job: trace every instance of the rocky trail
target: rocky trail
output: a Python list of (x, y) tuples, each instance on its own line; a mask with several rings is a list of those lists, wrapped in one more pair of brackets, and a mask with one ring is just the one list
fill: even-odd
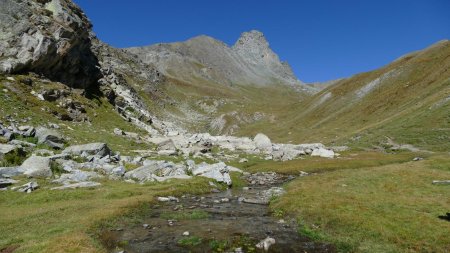
[(335, 246), (329, 244), (316, 242), (305, 236), (299, 235), (295, 221), (291, 220), (287, 221), (276, 217), (269, 212), (268, 204), (270, 200), (284, 193), (281, 184), (295, 177), (285, 176), (273, 173), (244, 174), (245, 179), (249, 183), (250, 187), (231, 188), (224, 191), (217, 191), (203, 196), (185, 195), (179, 198), (171, 197), (158, 197), (158, 203), (149, 207), (143, 218), (143, 223), (122, 223), (119, 227), (103, 231), (102, 237), (104, 245), (112, 252), (264, 252), (336, 252)]

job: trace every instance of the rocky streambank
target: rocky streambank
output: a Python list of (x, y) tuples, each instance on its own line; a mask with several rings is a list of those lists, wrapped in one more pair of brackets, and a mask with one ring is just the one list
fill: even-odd
[(262, 173), (250, 174), (246, 173), (242, 178), (249, 184), (256, 181), (265, 183), (246, 187), (234, 188), (223, 191), (200, 196), (186, 195), (179, 197), (166, 196), (157, 198), (157, 203), (148, 207), (138, 223), (121, 222), (115, 227), (103, 231), (100, 237), (110, 252), (237, 252), (336, 252), (336, 248), (332, 245), (313, 241), (307, 237), (298, 234), (295, 220), (285, 220), (281, 217), (276, 217), (276, 213), (271, 213), (268, 206), (269, 202), (285, 193), (281, 185), (294, 177), (272, 173)]

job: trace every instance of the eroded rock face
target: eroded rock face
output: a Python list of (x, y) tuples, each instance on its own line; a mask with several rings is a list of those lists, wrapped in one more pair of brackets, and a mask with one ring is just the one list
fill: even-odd
[(66, 0), (36, 1), (27, 0), (23, 1), (11, 0), (1, 0), (0, 5), (0, 73), (11, 73), (34, 72), (44, 75), (53, 80), (59, 81), (76, 88), (86, 88), (97, 83), (100, 73), (97, 67), (98, 63), (96, 56), (91, 52), (91, 40), (94, 36), (91, 32), (92, 25), (82, 11), (72, 1)]

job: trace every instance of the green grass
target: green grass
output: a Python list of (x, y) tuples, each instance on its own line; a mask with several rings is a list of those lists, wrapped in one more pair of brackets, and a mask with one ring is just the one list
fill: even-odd
[(417, 154), (405, 152), (394, 154), (388, 154), (377, 152), (343, 152), (339, 158), (331, 159), (318, 157), (304, 156), (303, 159), (298, 159), (284, 162), (278, 161), (268, 161), (258, 158), (250, 157), (247, 163), (239, 163), (235, 162), (230, 164), (249, 172), (267, 171), (271, 171), (284, 174), (291, 174), (295, 175), (300, 173), (300, 171), (309, 172), (321, 172), (345, 169), (357, 169), (367, 167), (371, 167), (394, 163), (401, 163), (407, 161), (411, 161)]
[(201, 244), (203, 239), (197, 236), (191, 236), (189, 237), (183, 238), (178, 241), (178, 244), (182, 246), (193, 247), (194, 247)]
[(26, 137), (22, 136), (18, 135), (20, 136), (16, 136), (16, 139), (22, 141), (28, 142), (33, 144), (37, 144), (38, 142), (38, 138), (36, 137)]
[(210, 217), (210, 216), (206, 211), (198, 210), (195, 210), (191, 211), (185, 211), (171, 212), (167, 212), (163, 213), (160, 217), (164, 219), (173, 220), (191, 220), (206, 219)]
[(300, 232), (315, 239), (334, 242), (341, 252), (450, 252), (450, 237), (448, 237), (449, 223), (436, 217), (450, 211), (450, 188), (445, 186), (438, 186), (431, 184), (432, 180), (450, 178), (449, 158), (439, 156), (430, 158), (420, 162), (410, 162), (365, 168), (336, 170), (307, 177), (300, 178), (287, 185), (287, 194), (271, 203), (271, 209), (276, 210), (281, 210), (286, 214), (297, 218)]
[(85, 189), (58, 191), (52, 191), (47, 188), (49, 184), (39, 179), (40, 189), (30, 194), (9, 191), (0, 193), (0, 209), (2, 213), (0, 220), (0, 249), (10, 246), (20, 246), (15, 252), (105, 252), (103, 248), (95, 238), (98, 232), (106, 227), (117, 225), (121, 218), (140, 222), (144, 213), (157, 196), (178, 195), (186, 193), (197, 194), (209, 191), (208, 180), (203, 178), (196, 178), (188, 181), (179, 181), (175, 180), (171, 182), (145, 184), (143, 185), (112, 181), (103, 181), (101, 187), (93, 189)]
[(8, 167), (17, 166), (21, 165), (26, 158), (26, 153), (25, 153), (17, 149), (13, 151), (5, 155), (4, 155), (3, 159), (0, 160), (0, 167)]
[[(447, 70), (450, 66), (450, 43), (447, 41), (394, 62), (374, 71), (358, 74), (340, 81), (315, 95), (310, 96), (293, 91), (290, 87), (276, 84), (261, 87), (247, 84), (220, 85), (215, 82), (193, 77), (189, 80), (178, 80), (176, 71), (171, 72), (171, 76), (159, 90), (164, 94), (156, 98), (148, 94), (141, 94), (151, 109), (163, 118), (171, 114), (182, 125), (193, 132), (211, 132), (215, 134), (223, 133), (241, 136), (253, 136), (259, 132), (263, 132), (275, 142), (282, 143), (290, 142), (294, 143), (321, 142), (328, 145), (346, 145), (362, 150), (371, 149), (382, 144), (389, 137), (401, 144), (411, 144), (425, 150), (443, 152), (450, 149), (450, 120), (449, 116), (450, 104), (447, 99), (450, 93), (450, 75)], [(398, 73), (384, 81), (370, 93), (360, 99), (355, 96), (356, 92), (370, 82), (391, 71)], [(207, 104), (212, 104), (213, 99), (222, 102), (214, 113), (205, 112), (197, 105), (197, 101), (203, 101)], [(226, 121), (221, 131), (210, 127), (211, 119), (215, 119), (222, 115)], [(204, 117), (199, 119), (183, 112), (186, 107)], [(256, 112), (263, 115), (260, 120), (252, 119)], [(331, 94), (328, 100), (321, 102), (325, 94)]]
[(247, 182), (241, 177), (242, 175), (241, 173), (237, 172), (231, 172), (230, 175), (232, 182), (232, 188), (234, 189), (238, 189), (247, 186)]
[[(59, 121), (53, 114), (53, 112), (65, 112), (62, 108), (58, 107), (56, 102), (40, 101), (34, 96), (30, 94), (31, 90), (36, 90), (54, 88), (63, 89), (65, 85), (58, 83), (43, 83), (31, 76), (28, 77), (33, 78), (33, 88), (29, 87), (19, 82), (6, 81), (5, 76), (0, 75), (0, 108), (2, 108), (2, 113), (0, 117), (8, 115), (13, 115), (15, 119), (31, 118), (31, 120), (24, 124), (33, 126), (46, 125), (49, 123), (57, 123), (61, 128), (57, 130), (64, 135), (70, 145), (75, 144), (83, 144), (93, 142), (104, 142), (108, 144), (113, 151), (118, 151), (123, 155), (136, 154), (133, 150), (141, 150), (154, 149), (153, 145), (130, 139), (124, 136), (118, 136), (113, 133), (114, 128), (119, 128), (128, 132), (135, 132), (144, 137), (149, 134), (120, 117), (118, 113), (114, 111), (113, 106), (107, 102), (105, 98), (96, 97), (89, 99), (74, 93), (70, 96), (75, 100), (81, 102), (86, 109), (87, 114), (91, 121), (90, 123), (82, 122)], [(37, 141), (33, 138), (19, 139), (33, 143)], [(18, 80), (27, 76), (17, 75), (13, 76)], [(47, 148), (49, 147), (40, 146), (36, 148)], [(6, 88), (8, 92), (2, 92)]]

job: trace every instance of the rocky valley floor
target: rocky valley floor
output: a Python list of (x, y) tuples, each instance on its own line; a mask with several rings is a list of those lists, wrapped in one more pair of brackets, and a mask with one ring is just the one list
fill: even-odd
[(396, 252), (450, 252), (450, 41), (443, 40), (423, 49), (406, 55), (378, 69), (325, 83), (303, 84), (270, 47), (263, 33), (255, 30), (243, 32), (232, 47), (209, 36), (199, 36), (186, 41), (131, 48), (114, 48), (97, 38), (85, 13), (72, 0), (1, 0), (0, 8), (0, 253), (119, 252), (356, 252), (375, 253)]
[(447, 213), (450, 209), (448, 180), (450, 176), (450, 160), (447, 153), (425, 151), (410, 145), (399, 144), (389, 139), (382, 148), (358, 149), (341, 146), (327, 146), (320, 143), (302, 144), (274, 143), (263, 133), (250, 138), (202, 133), (191, 134), (175, 131), (151, 136), (119, 115), (109, 103), (103, 99), (91, 100), (65, 89), (60, 83), (45, 82), (33, 76), (2, 77), (0, 148), (0, 206), (2, 213), (0, 220), (0, 249), (5, 252), (168, 252), (190, 251), (195, 252), (264, 252), (266, 247), (269, 252), (299, 251), (314, 252), (421, 252), (426, 251), (447, 252), (450, 244), (447, 235), (449, 223)]
[[(448, 180), (450, 173), (450, 160), (446, 153), (425, 153), (396, 150), (387, 153), (345, 150), (345, 146), (328, 149), (323, 144), (274, 144), (263, 133), (252, 139), (248, 138), (202, 134), (187, 136), (177, 133), (165, 136), (140, 140), (153, 148), (136, 151), (135, 155), (121, 155), (110, 148), (107, 143), (93, 143), (70, 145), (61, 133), (58, 124), (42, 126), (21, 125), (12, 118), (2, 126), (2, 137), (8, 144), (0, 144), (2, 155), (0, 205), (3, 215), (0, 221), (2, 237), (0, 243), (3, 252), (253, 252), (336, 252), (357, 251), (362, 252), (447, 251), (450, 244), (447, 234), (449, 224), (445, 214), (450, 210)], [(123, 138), (128, 134), (119, 129), (113, 129), (114, 138)]]

